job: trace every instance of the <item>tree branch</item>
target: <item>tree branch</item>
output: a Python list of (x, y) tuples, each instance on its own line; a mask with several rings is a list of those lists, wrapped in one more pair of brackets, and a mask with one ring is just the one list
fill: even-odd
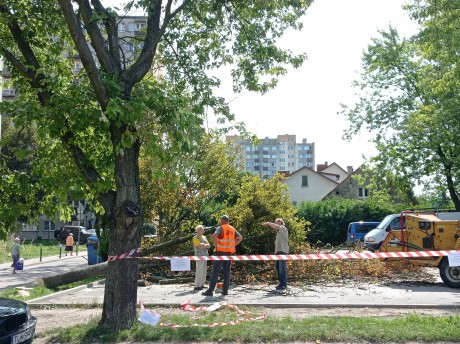
[[(112, 74), (116, 73), (117, 68), (111, 55), (110, 55), (106, 45), (106, 41), (102, 34), (97, 22), (94, 18), (94, 14), (88, 0), (78, 0), (79, 7), (85, 26), (86, 30), (90, 37), (92, 47), (94, 48), (98, 60), (105, 71)], [(103, 7), (100, 3), (98, 9), (104, 11), (103, 15), (107, 18), (104, 22), (105, 22), (108, 33), (108, 35), (110, 30), (110, 37), (113, 41), (114, 32), (111, 28), (116, 27), (116, 23), (111, 23), (110, 19), (110, 15)], [(118, 40), (116, 36), (115, 38), (116, 42)], [(107, 28), (107, 24), (111, 25)]]
[(79, 22), (75, 14), (70, 0), (59, 0), (59, 3), (68, 26), (69, 31), (79, 53), (81, 61), (87, 73), (90, 82), (94, 90), (97, 99), (103, 112), (104, 112), (107, 106), (109, 99), (108, 91), (107, 90), (101, 79), (92, 54), (89, 48), (81, 27)]
[(38, 90), (37, 95), (41, 104), (44, 105), (49, 104), (51, 97), (51, 93), (46, 88), (46, 86), (43, 82), (45, 75), (37, 72), (40, 68), (40, 64), (33, 51), (28, 40), (24, 37), (23, 32), (6, 5), (0, 5), (0, 12), (6, 14), (11, 18), (7, 24), (8, 28), (12, 35), (20, 51), (26, 62), (26, 66), (21, 62), (12, 54), (7, 49), (1, 49), (5, 54), (5, 58), (13, 64), (22, 73), (30, 80), (32, 87)]
[(99, 0), (90, 0), (98, 14), (103, 16), (103, 21), (105, 25), (108, 37), (109, 53), (112, 58), (113, 66), (114, 70), (118, 75), (121, 71), (120, 56), (119, 52), (118, 29), (117, 18), (109, 11), (105, 9)]
[(148, 12), (147, 32), (146, 37), (144, 42), (144, 46), (138, 59), (123, 75), (127, 85), (127, 91), (129, 92), (133, 85), (142, 79), (147, 73), (150, 70), (157, 47), (160, 40), (163, 36), (170, 21), (174, 17), (183, 10), (190, 0), (184, 0), (182, 4), (171, 13), (171, 7), (174, 0), (168, 0), (165, 7), (164, 20), (160, 27), (162, 3), (163, 0), (155, 0), (151, 8)]

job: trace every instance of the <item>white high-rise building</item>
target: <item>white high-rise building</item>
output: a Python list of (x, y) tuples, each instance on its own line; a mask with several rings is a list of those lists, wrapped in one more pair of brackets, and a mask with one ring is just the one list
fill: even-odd
[(306, 139), (302, 139), (300, 143), (296, 142), (296, 135), (278, 135), (277, 138), (269, 138), (259, 139), (260, 144), (254, 145), (250, 139), (245, 139), (241, 136), (236, 135), (232, 136), (227, 136), (226, 140), (234, 146), (240, 148), (242, 160), (241, 163), (243, 170), (260, 175), (262, 179), (272, 178), (276, 173), (291, 173), (303, 167), (314, 169), (315, 163), (315, 146), (314, 142), (308, 143)]

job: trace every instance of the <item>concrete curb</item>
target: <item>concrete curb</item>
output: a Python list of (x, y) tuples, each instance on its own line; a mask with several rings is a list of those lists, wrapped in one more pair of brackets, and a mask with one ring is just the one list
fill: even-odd
[[(104, 284), (106, 279), (94, 282), (61, 291), (51, 294), (34, 299), (27, 301), (27, 305), (28, 304), (33, 308), (38, 308), (44, 306), (50, 306), (50, 304), (45, 304), (41, 302), (46, 301), (65, 294), (82, 290), (89, 288), (91, 288), (97, 285)], [(57, 304), (58, 306), (62, 306), (64, 307), (69, 306), (74, 304)]]

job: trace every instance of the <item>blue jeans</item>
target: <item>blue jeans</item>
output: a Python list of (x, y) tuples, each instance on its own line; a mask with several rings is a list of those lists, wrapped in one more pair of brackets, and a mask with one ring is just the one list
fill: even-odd
[[(275, 269), (278, 277), (279, 283), (277, 287), (280, 288), (286, 288), (287, 286), (287, 275), (286, 260), (276, 260), (275, 263)], [(277, 255), (282, 255), (287, 254), (287, 253), (280, 251), (276, 252)]]
[[(228, 292), (229, 287), (230, 283), (231, 265), (231, 261), (225, 261), (215, 260), (212, 271), (209, 285), (208, 290), (213, 291), (215, 289), (220, 272), (223, 267), (224, 271), (224, 275), (223, 288), (222, 287), (223, 292)], [(218, 256), (231, 256), (232, 254), (224, 252), (216, 252), (215, 255)]]

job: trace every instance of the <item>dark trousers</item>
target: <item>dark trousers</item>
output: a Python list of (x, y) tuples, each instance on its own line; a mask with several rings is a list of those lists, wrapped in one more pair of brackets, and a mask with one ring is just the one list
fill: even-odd
[[(287, 284), (287, 273), (286, 260), (276, 260), (275, 263), (275, 268), (279, 282), (278, 287), (286, 288)], [(275, 253), (278, 255), (283, 255), (287, 253), (285, 253), (280, 251)]]
[[(216, 260), (214, 262), (210, 281), (208, 290), (213, 291), (215, 289), (219, 275), (222, 267), (224, 270), (223, 292), (228, 292), (229, 287), (230, 283), (231, 267), (231, 261), (224, 261)], [(225, 252), (216, 252), (215, 255), (218, 256), (231, 256), (232, 254)]]

